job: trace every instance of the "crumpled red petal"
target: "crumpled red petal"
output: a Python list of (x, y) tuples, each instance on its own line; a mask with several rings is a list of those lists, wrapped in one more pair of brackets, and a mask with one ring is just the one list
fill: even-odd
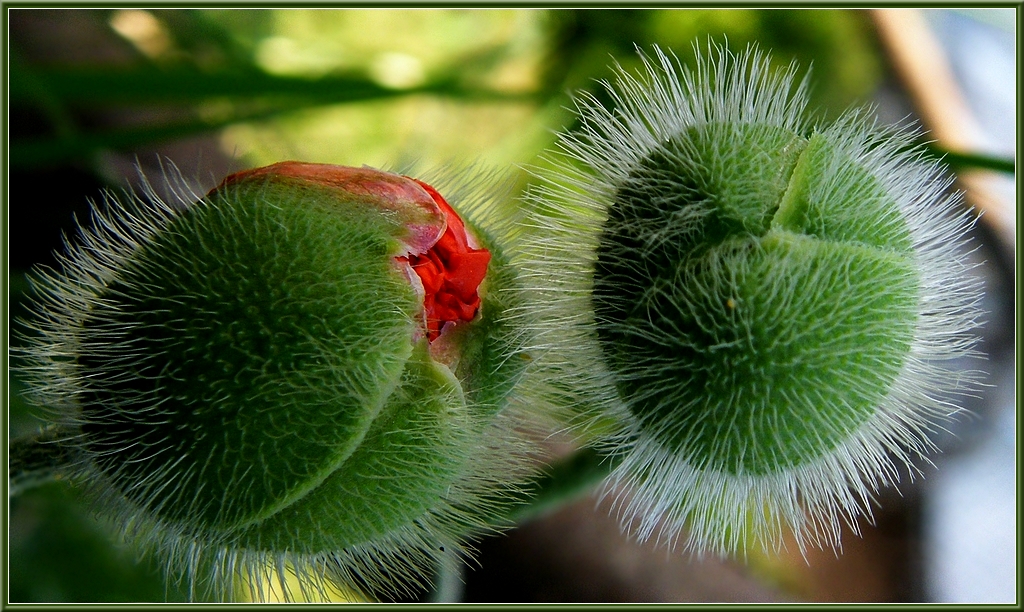
[(447, 227), (439, 240), (423, 254), (400, 258), (408, 261), (421, 280), (424, 288), (424, 304), (428, 340), (433, 341), (438, 337), (446, 323), (473, 320), (479, 308), (480, 300), (478, 289), (486, 274), (491, 255), (489, 250), (470, 246), (464, 223), (458, 215), (435, 189), (423, 182), (412, 179), (427, 191), (441, 209), (447, 220)]

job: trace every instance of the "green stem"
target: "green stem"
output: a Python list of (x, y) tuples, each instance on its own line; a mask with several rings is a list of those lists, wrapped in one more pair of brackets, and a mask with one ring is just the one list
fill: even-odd
[(1015, 159), (975, 153), (954, 152), (929, 143), (928, 151), (935, 157), (957, 170), (972, 169), (985, 169), (1010, 174), (1015, 174)]
[(66, 431), (53, 427), (49, 427), (37, 433), (11, 440), (9, 446), (9, 497), (13, 497), (31, 488), (42, 485), (66, 475), (74, 461), (74, 451), (64, 441), (69, 436)]
[(584, 448), (551, 464), (545, 474), (537, 478), (505, 516), (516, 523), (522, 523), (561, 506), (583, 495), (608, 476), (621, 459), (620, 456), (603, 455), (589, 448)]

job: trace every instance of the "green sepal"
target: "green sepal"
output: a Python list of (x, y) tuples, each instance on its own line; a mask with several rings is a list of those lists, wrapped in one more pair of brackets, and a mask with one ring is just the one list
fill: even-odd
[(772, 231), (763, 237), (730, 241), (711, 250), (704, 258), (682, 262), (654, 284), (647, 300), (638, 305), (637, 315), (624, 323), (610, 357), (620, 373), (620, 388), (647, 430), (669, 447), (683, 453), (694, 465), (728, 472), (764, 474), (804, 464), (833, 450), (871, 416), (902, 368), (913, 339), (918, 293), (916, 270), (911, 259), (885, 251), (852, 244), (831, 243), (793, 233)]
[(912, 239), (903, 214), (886, 188), (869, 170), (843, 152), (824, 135), (819, 133), (812, 136), (794, 168), (788, 188), (771, 225), (833, 242), (853, 242), (910, 255), (913, 249)]
[(468, 437), (475, 430), (459, 382), (446, 367), (432, 360), (424, 339), (417, 344), (397, 386), (356, 451), (316, 488), (282, 511), (237, 535), (238, 545), (247, 548), (313, 553), (336, 550), (385, 538), (421, 517), (441, 500), (461, 467)]
[(85, 437), (100, 467), (126, 496), (167, 520), (216, 530), (233, 529), (273, 514), (313, 489), (352, 453), (397, 384), (411, 353), (417, 298), (406, 277), (394, 266), (393, 255), (404, 228), (361, 200), (341, 198), (337, 190), (260, 180), (225, 187), (174, 218), (167, 228), (139, 247), (102, 294), (84, 325), (96, 347), (85, 346), (79, 361), (86, 389), (81, 398)]

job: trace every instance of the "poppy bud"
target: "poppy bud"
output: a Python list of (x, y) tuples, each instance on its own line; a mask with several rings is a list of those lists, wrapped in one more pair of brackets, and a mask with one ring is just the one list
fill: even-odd
[(543, 306), (536, 326), (552, 372), (577, 392), (576, 420), (590, 428), (593, 441), (623, 458), (611, 478), (623, 522), (640, 538), (685, 539), (685, 548), (726, 554), (748, 545), (777, 548), (785, 531), (793, 531), (799, 544), (837, 545), (841, 524), (869, 514), (874, 491), (897, 480), (897, 467), (930, 450), (927, 432), (957, 410), (949, 395), (969, 389), (971, 374), (957, 373), (947, 363), (971, 353), (979, 293), (959, 248), (970, 223), (941, 168), (914, 146), (914, 132), (876, 126), (855, 110), (829, 126), (811, 124), (804, 118), (806, 81), (794, 87), (794, 68), (776, 74), (756, 49), (737, 56), (718, 49), (717, 57), (699, 58), (695, 71), (685, 70), (659, 50), (638, 76), (619, 70), (617, 83), (608, 87), (614, 110), (587, 96), (579, 100), (581, 131), (561, 136), (562, 158), (538, 177), (545, 183), (532, 194), (534, 225), (551, 229), (536, 239), (530, 276), (547, 280), (534, 302)]
[[(197, 588), (208, 580), (219, 598), (229, 595), (238, 576), (260, 593), (265, 568), (291, 566), (310, 594), (328, 577), (365, 592), (397, 595), (463, 548), (467, 537), (485, 527), (487, 511), (522, 472), (508, 399), (524, 360), (508, 358), (520, 349), (508, 315), (517, 304), (516, 274), (489, 235), (468, 225), (435, 189), (417, 180), (373, 169), (287, 162), (231, 175), (198, 202), (111, 202), (62, 262), (62, 271), (39, 276), (43, 295), (34, 325), (41, 333), (29, 350), (36, 400), (56, 409), (53, 418), (75, 433), (68, 441), (82, 457), (79, 473), (130, 539), (164, 557)], [(478, 212), (487, 202), (484, 192), (471, 192), (462, 205)]]

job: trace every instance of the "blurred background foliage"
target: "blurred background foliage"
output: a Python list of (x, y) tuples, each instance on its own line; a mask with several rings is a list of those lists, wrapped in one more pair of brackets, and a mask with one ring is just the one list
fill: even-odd
[[(649, 50), (654, 42), (689, 64), (710, 38), (738, 51), (752, 42), (772, 51), (775, 63), (813, 66), (812, 106), (830, 118), (851, 104), (868, 103), (890, 75), (867, 13), (854, 10), (688, 10), (394, 9), (344, 10), (70, 9), (13, 8), (8, 10), (8, 213), (10, 322), (23, 313), (27, 270), (34, 265), (52, 265), (63, 234), (74, 234), (74, 218), (88, 222), (88, 198), (96, 199), (101, 189), (137, 183), (136, 164), (149, 176), (159, 177), (160, 155), (175, 163), (201, 194), (229, 172), (288, 159), (389, 168), (477, 163), (507, 170), (544, 162), (537, 156), (554, 141), (554, 132), (573, 125), (570, 94), (583, 88), (605, 98), (596, 81), (611, 76), (612, 57), (628, 69), (639, 65), (634, 46)], [(11, 500), (9, 597), (11, 602), (178, 601), (185, 596), (147, 563), (140, 563), (110, 540), (75, 490), (57, 482)], [(11, 377), (9, 399), (11, 436), (39, 426)], [(528, 178), (516, 172), (521, 189)]]
[(691, 63), (695, 44), (704, 46), (710, 37), (738, 50), (753, 42), (773, 51), (778, 64), (795, 60), (816, 70), (814, 102), (832, 112), (868, 98), (882, 77), (882, 66), (866, 17), (857, 11), (655, 10), (156, 10), (119, 9), (82, 11), (18, 10), (11, 12), (10, 99), (12, 135), (10, 157), (13, 168), (39, 168), (62, 163), (95, 164), (95, 155), (111, 151), (128, 152), (173, 139), (218, 131), (222, 151), (246, 165), (291, 158), (352, 164), (440, 163), (469, 158), (500, 165), (528, 162), (551, 140), (549, 131), (573, 120), (565, 108), (570, 90), (596, 89), (594, 79), (610, 76), (611, 57), (628, 67), (638, 64), (633, 45), (648, 49), (655, 42)]

